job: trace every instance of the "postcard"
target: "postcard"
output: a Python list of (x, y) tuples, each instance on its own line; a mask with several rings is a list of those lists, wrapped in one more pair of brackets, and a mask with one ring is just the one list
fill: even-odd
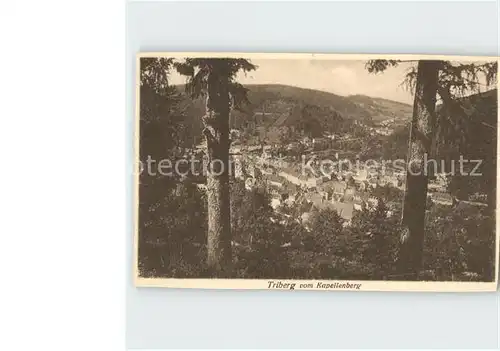
[(498, 57), (478, 57), (417, 55), (391, 55), (211, 53), (138, 53), (136, 72), (135, 187), (134, 280), (137, 287), (346, 291), (495, 291), (498, 279), (499, 244), (496, 218), (497, 202)]

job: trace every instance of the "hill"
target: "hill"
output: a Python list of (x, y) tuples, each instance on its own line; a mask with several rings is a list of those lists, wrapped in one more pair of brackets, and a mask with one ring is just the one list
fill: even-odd
[[(277, 84), (267, 84), (265, 85), (246, 85), (250, 105), (246, 107), (244, 111), (235, 111), (232, 115), (231, 122), (232, 128), (240, 128), (250, 121), (259, 126), (270, 126), (282, 123), (287, 119), (284, 115), (292, 115), (291, 120), (300, 127), (309, 124), (317, 124), (325, 130), (335, 130), (342, 121), (358, 121), (364, 124), (371, 125), (386, 121), (399, 125), (403, 124), (411, 118), (412, 106), (394, 101), (361, 95), (342, 96), (327, 92), (317, 90)], [(193, 111), (200, 115), (204, 114), (204, 103), (201, 99), (194, 102)], [(184, 86), (176, 86), (180, 91), (184, 91)]]
[(386, 120), (392, 120), (397, 124), (403, 124), (411, 119), (412, 111), (412, 106), (407, 104), (386, 99), (366, 96), (367, 95), (349, 95), (347, 98), (361, 107), (369, 111), (371, 119), (375, 122), (382, 122)]
[(360, 95), (342, 96), (327, 92), (316, 90), (276, 84), (277, 85), (249, 85), (245, 86), (249, 89), (249, 99), (255, 108), (262, 108), (264, 104), (273, 105), (273, 102), (279, 102), (284, 105), (292, 105), (291, 107), (308, 105), (330, 110), (335, 111), (345, 119), (356, 120), (368, 124), (380, 122), (393, 119), (406, 121), (411, 118), (412, 107), (409, 105), (389, 100)]

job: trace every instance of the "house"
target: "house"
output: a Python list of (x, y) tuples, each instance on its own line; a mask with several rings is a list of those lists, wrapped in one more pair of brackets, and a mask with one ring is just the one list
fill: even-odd
[(331, 180), (323, 183), (319, 185), (318, 190), (320, 193), (324, 193), (329, 194), (327, 199), (331, 199), (332, 195), (338, 195), (342, 196), (344, 195), (347, 188), (347, 183), (343, 181)]
[(311, 138), (310, 138), (306, 136), (302, 138), (301, 143), (305, 145), (310, 145), (312, 141)]
[(441, 185), (444, 186), (447, 184), (447, 174), (443, 172), (435, 174), (436, 176), (436, 182)]
[(325, 137), (331, 140), (335, 140), (336, 137), (335, 134), (327, 133), (323, 134), (325, 135)]
[(406, 177), (406, 172), (404, 170), (394, 169), (393, 171), (393, 175), (397, 177), (399, 179), (405, 179)]
[(271, 155), (272, 150), (272, 146), (270, 145), (264, 145), (262, 149), (262, 153), (261, 157), (268, 158), (269, 158), (273, 155)]
[(373, 178), (375, 177), (368, 179), (368, 183), (369, 187), (374, 188), (376, 188), (378, 184), (378, 182), (377, 178)]
[(245, 181), (245, 189), (247, 190), (251, 190), (256, 186), (257, 182), (255, 178), (247, 178)]
[(316, 205), (323, 204), (321, 203), (325, 202), (325, 198), (320, 194), (316, 192), (310, 192), (305, 194), (305, 197), (308, 202), (313, 204)]
[(257, 178), (257, 177), (261, 172), (251, 163), (246, 163), (239, 167), (241, 168), (235, 170), (235, 174), (239, 174), (239, 172), (241, 172), (241, 176), (245, 178), (251, 177), (252, 178)]
[(302, 214), (300, 217), (301, 222), (308, 231), (310, 231), (310, 227), (311, 215), (312, 212), (311, 211), (307, 211), (303, 213)]
[(378, 199), (372, 196), (371, 196), (367, 193), (357, 193), (352, 195), (352, 202), (355, 209), (359, 211), (363, 209), (363, 205), (367, 210), (372, 210), (376, 208), (378, 204)]
[(300, 191), (300, 187), (293, 183), (289, 182), (282, 178), (283, 182), (283, 189), (290, 195), (294, 195), (299, 193)]
[(386, 136), (391, 134), (392, 130), (386, 127), (381, 128), (379, 127), (380, 128), (375, 128), (375, 132), (379, 134), (380, 135), (384, 135)]
[(245, 177), (245, 172), (241, 158), (240, 156), (231, 156), (230, 163), (231, 168), (230, 170), (232, 175), (236, 178), (240, 179), (244, 179)]
[(332, 186), (333, 196), (336, 197), (340, 197), (344, 196), (347, 189), (347, 182), (343, 181), (331, 181), (333, 182)]
[(264, 165), (264, 166), (260, 168), (260, 170), (263, 176), (264, 175), (270, 175), (275, 173), (272, 168), (267, 165)]
[(336, 202), (332, 203), (333, 207), (344, 220), (344, 226), (350, 225), (353, 216), (353, 212), (354, 208), (353, 203), (347, 203)]
[(487, 200), (487, 194), (483, 194), (479, 193), (476, 192), (476, 193), (469, 195), (468, 199), (469, 201), (486, 202)]
[(370, 198), (369, 194), (365, 192), (360, 192), (362, 193), (358, 193), (354, 194), (352, 200), (354, 208), (359, 211), (363, 210), (363, 206), (366, 208), (368, 205), (368, 201)]
[(359, 169), (356, 174), (353, 174), (353, 179), (357, 182), (363, 182), (367, 180), (368, 178), (368, 170), (365, 168), (361, 169)]
[(344, 193), (344, 195), (341, 202), (347, 203), (348, 202), (353, 202), (355, 192), (354, 189), (350, 188), (347, 188)]
[(453, 204), (453, 200), (452, 196), (448, 193), (438, 192), (433, 192), (427, 197), (430, 197), (433, 202), (436, 203), (448, 206), (450, 206)]
[(439, 183), (429, 181), (428, 186), (428, 191), (431, 192), (438, 192), (443, 189), (442, 188)]
[(293, 143), (289, 143), (286, 148), (289, 151), (295, 151), (295, 152), (299, 150), (300, 150), (300, 144), (297, 142), (291, 142)]
[(230, 132), (230, 137), (232, 140), (236, 140), (237, 139), (241, 136), (241, 132), (237, 129), (231, 129)]
[(367, 191), (370, 187), (370, 183), (369, 185), (368, 181), (362, 181), (357, 184), (357, 189), (362, 192)]
[(353, 198), (353, 202), (361, 204), (362, 203), (366, 202), (368, 200), (369, 196), (367, 193), (363, 193), (362, 192), (354, 194)]
[(344, 195), (346, 196), (350, 196), (352, 197), (355, 193), (355, 189), (351, 187), (347, 186), (344, 191)]
[(262, 146), (260, 145), (251, 145), (246, 148), (246, 151), (255, 155), (258, 154), (262, 154)]
[(298, 195), (292, 194), (287, 194), (288, 196), (284, 201), (287, 205), (291, 206), (296, 202), (297, 196)]
[(281, 200), (279, 198), (275, 197), (274, 197), (272, 198), (271, 199), (271, 207), (274, 209), (278, 208), (281, 204)]
[(392, 187), (398, 187), (400, 182), (396, 177), (393, 177), (387, 176), (383, 179), (385, 179), (385, 184)]
[(262, 179), (267, 185), (271, 187), (282, 188), (283, 186), (284, 181), (283, 178), (275, 174), (271, 173), (270, 174), (268, 173), (269, 174), (264, 174), (262, 175)]
[(335, 210), (344, 221), (344, 226), (350, 225), (353, 215), (354, 208), (353, 203), (332, 202), (324, 201), (314, 205), (318, 210), (325, 209)]
[(457, 200), (456, 205), (457, 210), (467, 209), (481, 207), (485, 207), (489, 206), (485, 203), (476, 202), (462, 201), (458, 201)]
[(318, 147), (326, 147), (328, 144), (328, 139), (324, 138), (313, 138), (312, 142), (313, 146)]

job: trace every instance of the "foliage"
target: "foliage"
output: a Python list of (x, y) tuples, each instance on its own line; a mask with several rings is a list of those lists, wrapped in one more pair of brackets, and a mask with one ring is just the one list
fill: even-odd
[(139, 270), (142, 276), (153, 276), (184, 277), (201, 275), (202, 269), (199, 263), (203, 256), (206, 228), (206, 202), (202, 193), (192, 184), (175, 183), (169, 179), (162, 181), (150, 182), (146, 177), (141, 185), (141, 195), (139, 207)]
[(146, 87), (151, 88), (155, 92), (160, 95), (165, 95), (169, 88), (168, 80), (169, 72), (172, 67), (173, 63), (173, 58), (147, 58), (145, 57), (140, 59), (140, 81), (141, 87)]
[[(491, 87), (495, 85), (497, 77), (497, 62), (485, 62), (481, 63), (477, 62), (464, 63), (460, 63), (449, 61), (439, 61), (439, 94), (443, 101), (449, 103), (452, 96), (464, 96), (475, 92), (479, 92), (481, 87)], [(388, 68), (397, 66), (401, 63), (406, 62), (418, 62), (410, 60), (368, 60), (365, 65), (368, 72), (377, 74), (383, 72)], [(411, 67), (404, 78), (403, 82), (409, 88), (413, 90), (416, 82), (417, 72), (415, 67)]]
[(289, 271), (289, 266), (283, 245), (291, 239), (279, 224), (272, 221), (273, 211), (270, 205), (270, 196), (264, 188), (245, 189), (243, 182), (234, 181), (231, 188), (231, 219), (233, 238), (236, 246), (233, 254), (237, 276), (244, 278), (271, 278), (286, 277)]
[[(202, 195), (194, 184), (180, 183), (174, 177), (162, 176), (153, 168), (151, 172), (143, 171), (139, 178), (139, 271), (142, 276), (194, 276), (200, 273), (197, 256), (203, 251), (204, 233), (206, 229), (206, 205)], [(140, 107), (140, 137), (141, 141), (140, 158), (144, 163), (149, 158), (154, 161), (153, 166), (163, 159), (172, 159), (176, 154), (176, 149), (184, 144), (186, 139), (186, 123), (181, 123), (187, 118), (181, 103), (182, 98), (178, 92), (167, 83), (173, 60), (168, 58), (141, 58)]]
[(384, 159), (389, 160), (406, 160), (407, 156), (409, 136), (409, 126), (405, 126), (397, 129), (391, 134), (387, 137), (383, 145), (382, 150), (382, 154)]
[(220, 79), (227, 79), (228, 86), (232, 108), (241, 109), (244, 105), (249, 103), (247, 96), (248, 89), (235, 80), (236, 75), (239, 71), (248, 72), (258, 68), (245, 59), (208, 58), (186, 58), (184, 62), (175, 62), (174, 65), (179, 73), (188, 77), (187, 83), (185, 87), (187, 92), (191, 97), (195, 98), (203, 96), (207, 93), (209, 76), (213, 74)]
[[(397, 253), (398, 231), (400, 208), (394, 209), (392, 215), (388, 217), (389, 210), (383, 202), (371, 210), (365, 207), (362, 211), (356, 211), (351, 226), (342, 227), (340, 217), (332, 211), (318, 211), (314, 216), (312, 231), (308, 232), (293, 217), (276, 224), (270, 220), (272, 213), (269, 208), (269, 198), (263, 189), (247, 190), (235, 183), (231, 197), (234, 208), (232, 222), (236, 245), (233, 251), (233, 257), (237, 278), (257, 278), (334, 279), (400, 280), (405, 278), (395, 275), (393, 268)], [(141, 230), (140, 243), (140, 269), (144, 276), (183, 277), (199, 277), (204, 275), (203, 263), (206, 227), (206, 206), (203, 194), (193, 187), (184, 185), (156, 205), (141, 216), (144, 226)], [(443, 281), (471, 279), (485, 281), (491, 280), (494, 273), (494, 259), (495, 245), (494, 218), (473, 206), (454, 208), (434, 204), (427, 215), (426, 236), (424, 244), (424, 270), (430, 272), (427, 279)]]
[(319, 252), (330, 255), (335, 248), (336, 241), (336, 237), (341, 233), (342, 229), (343, 220), (338, 213), (334, 210), (328, 208), (317, 211), (312, 215), (311, 222), (311, 230), (306, 239), (307, 241), (306, 250), (308, 246), (311, 251)]
[(385, 186), (379, 186), (373, 189), (372, 188), (371, 195), (374, 197), (382, 199), (387, 203), (401, 203), (403, 199), (404, 194), (403, 191), (398, 188), (387, 185), (383, 185)]
[[(489, 204), (494, 207), (496, 195), (496, 157), (497, 123), (497, 89), (485, 93), (473, 95), (456, 101), (465, 109), (458, 109), (451, 117), (449, 109), (443, 109), (439, 111), (441, 118), (440, 138), (437, 144), (437, 152), (439, 157), (448, 161), (455, 160), (456, 173), (450, 177), (449, 190), (460, 199), (467, 200), (469, 196), (475, 193), (488, 194)], [(476, 162), (465, 162), (463, 169), (467, 175), (460, 175), (458, 161), (461, 155), (465, 160), (481, 160), (481, 164), (475, 170)], [(469, 176), (473, 170), (476, 176)], [(445, 171), (450, 172), (451, 167)], [(463, 133), (464, 129), (468, 133)]]
[[(481, 142), (473, 142), (474, 134), (479, 135), (484, 134), (476, 127), (482, 124), (491, 128), (487, 134), (496, 142), (496, 127), (491, 123), (485, 122), (478, 109), (483, 109), (489, 104), (483, 103), (477, 103), (477, 97), (462, 98), (466, 95), (480, 92), (481, 85), (490, 89), (496, 81), (497, 75), (497, 62), (480, 62), (460, 63), (448, 61), (433, 61), (428, 63), (437, 76), (429, 81), (429, 91), (420, 91), (420, 95), (415, 97), (415, 105), (412, 125), (417, 127), (422, 121), (425, 125), (424, 132), (431, 131), (432, 140), (427, 140), (425, 150), (435, 159), (438, 154), (445, 154), (452, 167), (456, 161), (458, 154), (462, 162), (465, 154), (477, 156), (475, 160), (486, 161), (486, 165), (483, 169), (487, 175), (475, 182), (470, 173), (463, 178), (463, 170), (453, 171), (449, 191), (463, 197), (467, 195), (463, 190), (481, 184), (487, 187), (483, 190), (489, 193), (489, 214), (493, 213), (496, 188), (496, 151), (494, 146), (481, 147)], [(423, 212), (411, 213), (414, 209), (422, 211), (426, 208), (423, 203), (415, 203), (405, 207), (404, 219), (409, 228), (410, 239), (405, 246), (409, 247), (415, 255), (413, 259), (411, 255), (399, 257), (401, 263), (407, 257), (411, 262), (411, 269), (417, 271), (420, 267), (420, 261), (422, 246), (421, 237), (428, 239), (420, 229), (425, 224), (420, 221), (424, 221)], [(426, 89), (425, 84), (426, 78), (412, 66), (404, 78), (405, 83), (410, 89), (415, 90), (416, 85), (422, 83), (422, 89)], [(369, 72), (377, 73), (383, 71), (390, 66), (396, 66), (403, 61), (373, 60), (367, 62), (366, 67)], [(419, 103), (428, 104), (433, 116), (437, 94), (442, 104), (439, 109), (437, 118), (429, 119), (419, 112)], [(427, 178), (423, 177), (421, 182), (411, 182), (407, 189), (412, 197), (421, 191), (426, 191)], [(422, 139), (419, 128), (414, 128), (409, 146), (410, 151), (416, 148), (416, 152), (408, 156), (418, 158), (418, 146), (414, 147), (417, 140)], [(491, 115), (496, 120), (496, 114), (489, 108), (484, 115)], [(418, 223), (410, 219), (413, 215), (417, 215), (421, 218)], [(425, 67), (422, 60), (418, 62), (419, 70)], [(459, 267), (452, 265), (450, 271), (456, 271)], [(483, 272), (481, 277), (486, 278), (487, 274)], [(494, 103), (489, 105), (498, 105), (495, 98)], [(417, 83), (417, 78), (423, 80)], [(457, 237), (449, 234), (450, 238)], [(461, 260), (460, 264), (467, 264)]]
[(402, 62), (399, 60), (369, 60), (365, 65), (366, 69), (371, 73), (379, 73), (385, 71), (388, 67), (392, 67), (397, 66), (399, 62)]
[(148, 156), (157, 161), (172, 155), (175, 146), (183, 146), (186, 140), (186, 136), (189, 131), (189, 126), (185, 121), (187, 115), (181, 103), (182, 97), (174, 87), (169, 86), (168, 81), (169, 71), (172, 66), (173, 59), (165, 58), (141, 58), (140, 65), (140, 74), (141, 78), (140, 85), (140, 138), (141, 140), (140, 157), (142, 161), (146, 160)]
[(424, 269), (433, 272), (432, 279), (443, 281), (474, 279), (472, 280), (490, 281), (494, 280), (495, 248), (495, 219), (477, 207), (469, 206), (456, 207), (452, 209), (437, 205), (432, 209), (426, 224), (426, 232), (424, 244)]
[(389, 279), (393, 271), (394, 264), (396, 260), (398, 239), (399, 221), (400, 218), (399, 211), (394, 211), (390, 212), (383, 200), (380, 197), (375, 207), (371, 207), (363, 206), (362, 211), (357, 212), (352, 221), (352, 226), (349, 230), (351, 237), (355, 238), (358, 243), (358, 250), (354, 249), (355, 255), (359, 255), (362, 263), (373, 267), (372, 275), (372, 279)]

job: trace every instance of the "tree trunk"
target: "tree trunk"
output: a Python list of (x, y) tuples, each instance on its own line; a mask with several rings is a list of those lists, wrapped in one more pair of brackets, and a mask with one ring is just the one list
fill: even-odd
[(427, 195), (428, 179), (433, 170), (433, 164), (426, 165), (425, 159), (431, 159), (432, 152), (431, 147), (433, 143), (436, 115), (435, 110), (438, 79), (439, 61), (420, 60), (418, 64), (418, 68), (412, 120), (411, 124), (408, 154), (406, 186), (403, 207), (402, 221), (403, 231), (401, 235), (400, 249), (398, 261), (398, 266), (400, 273), (405, 274), (408, 279), (418, 279), (418, 274), (421, 268), (424, 237), (425, 216)]
[(231, 251), (230, 210), (229, 181), (229, 110), (230, 112), (228, 85), (228, 77), (213, 71), (208, 77), (208, 95), (206, 103), (206, 114), (203, 118), (205, 128), (204, 132), (207, 142), (208, 161), (207, 186), (208, 217), (207, 260), (209, 274), (214, 277), (229, 277), (231, 273), (232, 256)]

